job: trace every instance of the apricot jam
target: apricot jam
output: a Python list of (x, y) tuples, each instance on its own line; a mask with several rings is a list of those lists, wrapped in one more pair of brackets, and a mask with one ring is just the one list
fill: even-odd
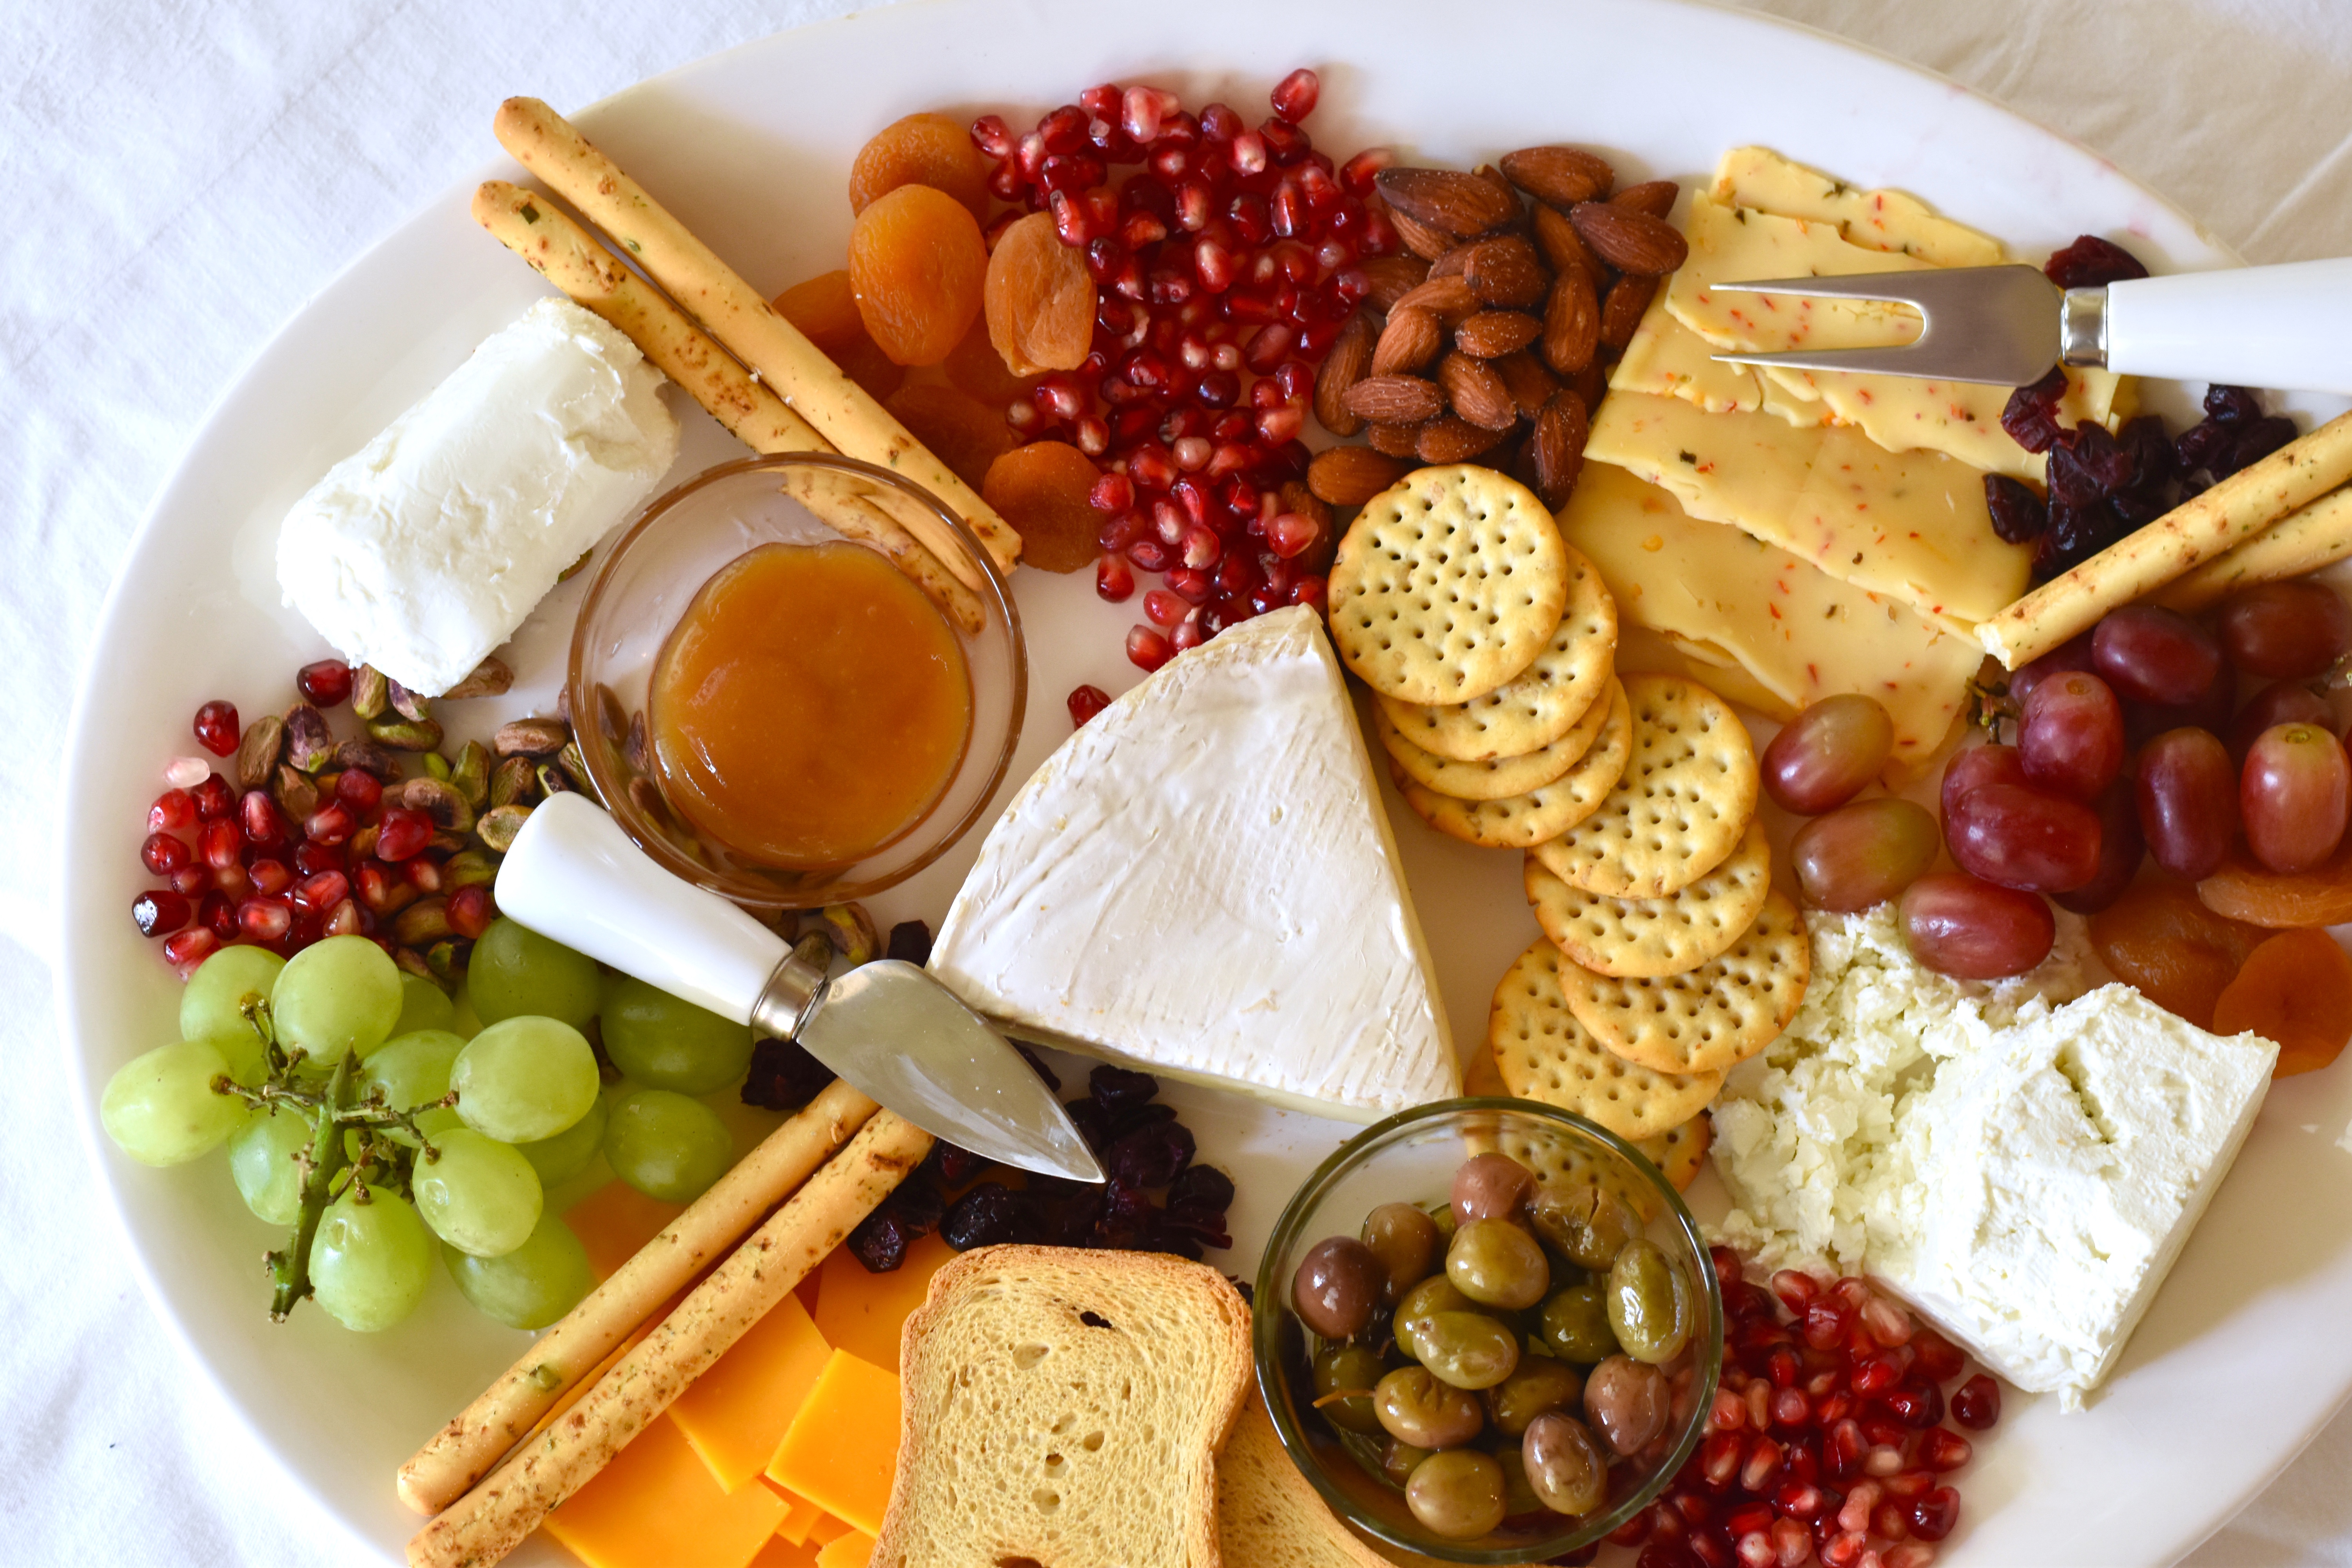
[(935, 804), (961, 763), (972, 723), (969, 667), (953, 628), (917, 587), (881, 555), (853, 543), (763, 544), (728, 564), (703, 585), (660, 651), (647, 703), (650, 737), (669, 802), (700, 831), (745, 858), (792, 870), (850, 865), (912, 829)]

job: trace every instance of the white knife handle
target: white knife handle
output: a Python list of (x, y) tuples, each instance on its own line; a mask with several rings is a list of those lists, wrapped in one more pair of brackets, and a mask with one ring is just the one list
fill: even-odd
[(734, 905), (664, 870), (637, 847), (608, 814), (580, 794), (551, 795), (532, 811), (499, 868), (494, 895), (500, 912), (539, 933), (731, 1020), (748, 1023), (767, 982), (789, 952), (784, 940)]
[(2107, 287), (2103, 335), (2107, 368), (2120, 373), (2261, 387), (2352, 394), (2352, 258), (2173, 275), (2117, 282)]

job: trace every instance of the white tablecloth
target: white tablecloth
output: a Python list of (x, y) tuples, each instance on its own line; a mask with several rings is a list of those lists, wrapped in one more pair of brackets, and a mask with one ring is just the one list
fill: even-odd
[[(0, 422), (0, 660), (16, 691), (0, 731), (0, 1564), (288, 1563), (349, 1559), (355, 1548), (305, 1502), (175, 1361), (126, 1269), (69, 1121), (51, 994), (56, 886), (75, 870), (47, 830), (69, 699), (100, 604), (141, 515), (206, 409), (282, 321), (352, 258), (486, 154), (488, 110), (509, 92), (530, 91), (569, 108), (735, 42), (851, 9), (840, 0), (667, 0), (656, 5), (438, 0), (15, 0), (0, 30), (0, 342), (14, 413)], [(2185, 206), (2257, 262), (2352, 253), (2352, 3), (2329, 0), (1767, 0), (1759, 6), (1941, 71), (2089, 144)], [(2340, 1418), (2262, 1498), (2189, 1561), (2201, 1568), (2352, 1560), (2352, 1418)]]

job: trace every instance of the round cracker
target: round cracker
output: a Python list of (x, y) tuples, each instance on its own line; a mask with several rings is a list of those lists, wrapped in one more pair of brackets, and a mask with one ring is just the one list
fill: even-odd
[(1486, 801), (1463, 801), (1429, 789), (1412, 780), (1391, 760), (1391, 774), (1409, 806), (1430, 826), (1465, 842), (1483, 847), (1528, 848), (1557, 837), (1601, 807), (1626, 765), (1632, 741), (1631, 710), (1622, 692), (1614, 692), (1599, 736), (1577, 763), (1558, 779), (1523, 795)]
[(1580, 1115), (1632, 1142), (1654, 1136), (1688, 1121), (1710, 1101), (1723, 1082), (1720, 1072), (1664, 1073), (1613, 1055), (1580, 1023), (1567, 1003), (1561, 972), (1570, 967), (1549, 939), (1540, 939), (1524, 952), (1498, 984), (1490, 1012), (1488, 1039), (1505, 1083), (1514, 1097), (1535, 1100)]
[(1720, 866), (1687, 886), (1661, 899), (1622, 899), (1586, 892), (1561, 880), (1531, 854), (1525, 866), (1525, 889), (1540, 927), (1573, 963), (1597, 973), (1622, 978), (1654, 977), (1686, 972), (1723, 953), (1754, 922), (1771, 887), (1770, 848), (1760, 822), (1751, 819), (1738, 847)]
[(1548, 746), (1572, 730), (1603, 698), (1610, 684), (1618, 637), (1617, 605), (1596, 569), (1574, 546), (1564, 546), (1568, 568), (1568, 603), (1559, 622), (1531, 666), (1489, 694), (1465, 702), (1438, 705), (1415, 704), (1381, 694), (1377, 700), (1402, 734), (1432, 754), (1454, 761), (1475, 763), (1496, 757), (1523, 755)]
[(1503, 475), (1473, 464), (1422, 468), (1365, 504), (1341, 541), (1326, 583), (1332, 639), (1342, 662), (1376, 692), (1419, 703), (1461, 703), (1488, 694), (1530, 668), (1560, 620), (1568, 595), (1566, 550), (1549, 513), (1529, 489)]
[(1596, 1039), (1621, 1058), (1661, 1073), (1720, 1073), (1759, 1052), (1781, 1033), (1799, 1010), (1810, 974), (1810, 949), (1802, 915), (1784, 893), (1769, 892), (1755, 921), (1724, 953), (1694, 970), (1664, 977), (1624, 979), (1597, 974), (1563, 962), (1559, 977), (1567, 1005)]
[(1656, 899), (1684, 889), (1718, 866), (1738, 847), (1756, 809), (1760, 777), (1751, 740), (1730, 704), (1704, 686), (1681, 677), (1644, 673), (1622, 678), (1634, 724), (1632, 756), (1616, 787), (1601, 806), (1539, 851), (1545, 868), (1570, 886), (1609, 897)]
[(1612, 705), (1606, 701), (1591, 704), (1587, 714), (1554, 742), (1524, 755), (1465, 763), (1429, 752), (1401, 733), (1386, 707), (1374, 704), (1375, 728), (1383, 747), (1403, 773), (1424, 787), (1459, 800), (1492, 800), (1528, 793), (1563, 776), (1591, 751), (1611, 714)]

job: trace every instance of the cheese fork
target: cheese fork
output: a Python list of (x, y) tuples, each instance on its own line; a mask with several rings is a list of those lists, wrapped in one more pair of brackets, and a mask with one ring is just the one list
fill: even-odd
[(2155, 277), (2090, 288), (2060, 289), (2035, 268), (2022, 264), (1714, 283), (1709, 291), (1895, 302), (1919, 310), (1925, 330), (1908, 344), (1847, 350), (1717, 353), (1713, 358), (1727, 363), (2021, 386), (2032, 384), (2056, 365), (2103, 367), (2117, 373), (2278, 388), (2352, 394), (2352, 258)]

